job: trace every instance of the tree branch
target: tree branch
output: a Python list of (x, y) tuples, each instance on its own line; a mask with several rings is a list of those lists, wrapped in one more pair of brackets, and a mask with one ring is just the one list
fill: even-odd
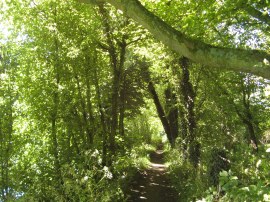
[(255, 50), (249, 50), (217, 47), (192, 39), (191, 39), (180, 32), (149, 11), (137, 0), (79, 0), (80, 2), (89, 3), (96, 3), (107, 2), (121, 10), (127, 15), (150, 31), (154, 36), (156, 38), (162, 42), (175, 52), (188, 58), (192, 61), (212, 68), (218, 68), (226, 70), (232, 70), (240, 72), (249, 72), (265, 78), (270, 79), (270, 55), (263, 51)]

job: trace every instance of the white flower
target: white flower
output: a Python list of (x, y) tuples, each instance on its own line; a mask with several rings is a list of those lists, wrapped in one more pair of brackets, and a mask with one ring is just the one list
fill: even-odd
[(86, 181), (90, 178), (87, 176), (86, 176), (82, 179), (85, 181)]
[(112, 173), (110, 172), (108, 167), (106, 166), (104, 166), (103, 169), (104, 173), (104, 177), (108, 179), (112, 179), (113, 177)]
[(106, 171), (105, 176), (107, 179), (112, 179), (113, 177), (112, 173), (111, 172), (107, 172)]
[(99, 152), (96, 148), (95, 150), (92, 154), (91, 157), (97, 157), (99, 153)]
[(270, 63), (266, 58), (263, 60), (263, 62), (265, 65), (269, 65)]
[(102, 163), (102, 159), (100, 158), (98, 158), (98, 165), (101, 165)]

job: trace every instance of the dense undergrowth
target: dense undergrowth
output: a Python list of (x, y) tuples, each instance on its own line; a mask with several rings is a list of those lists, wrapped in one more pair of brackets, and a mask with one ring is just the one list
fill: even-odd
[[(86, 149), (78, 155), (70, 156), (70, 161), (61, 165), (61, 176), (60, 187), (54, 182), (58, 178), (49, 167), (41, 164), (41, 161), (29, 162), (28, 167), (21, 167), (25, 165), (20, 162), (12, 170), (18, 172), (16, 181), (21, 183), (14, 186), (13, 193), (14, 197), (9, 199), (8, 201), (70, 201), (79, 201), (84, 202), (88, 201), (113, 202), (121, 202), (126, 200), (125, 192), (129, 189), (129, 185), (138, 171), (148, 168), (149, 161), (149, 153), (155, 150), (156, 146), (160, 141), (159, 137), (155, 135), (157, 130), (156, 127), (151, 127), (147, 124), (146, 117), (142, 115), (138, 115), (132, 122), (128, 124), (129, 129), (126, 135), (126, 139), (118, 137), (117, 141), (118, 149), (116, 154), (111, 158), (112, 162), (111, 166), (104, 165), (102, 161), (102, 151), (100, 147), (90, 149)], [(38, 152), (36, 155), (40, 155)]]
[[(220, 155), (213, 161), (209, 160), (211, 155), (213, 156), (213, 151), (204, 151), (207, 153), (202, 156), (209, 157), (204, 159), (202, 158), (199, 166), (195, 169), (183, 156), (179, 149), (170, 149), (167, 153), (167, 159), (169, 166), (170, 177), (171, 181), (178, 191), (180, 201), (190, 201), (207, 202), (218, 201), (222, 202), (233, 201), (245, 202), (252, 201), (270, 201), (270, 175), (269, 171), (270, 167), (269, 162), (269, 150), (267, 146), (262, 146), (257, 154), (251, 148), (243, 144), (242, 144), (233, 150), (229, 151), (222, 149), (219, 150), (215, 149), (215, 154)], [(223, 154), (226, 159), (221, 159)], [(225, 161), (226, 166), (223, 165)]]
[(127, 151), (123, 154), (119, 154), (114, 158), (112, 167), (103, 166), (101, 162), (101, 152), (98, 150), (90, 150), (85, 152), (84, 156), (80, 160), (80, 164), (70, 163), (72, 164), (62, 166), (63, 183), (61, 189), (62, 193), (59, 195), (59, 190), (55, 189), (54, 185), (47, 182), (43, 186), (37, 182), (34, 182), (22, 196), (17, 198), (18, 201), (38, 201), (42, 200), (57, 201), (99, 201), (103, 202), (108, 201), (124, 201), (125, 197), (124, 193), (136, 173), (140, 170), (145, 169), (148, 165), (149, 160), (148, 156), (149, 152), (154, 150), (155, 148), (148, 144), (142, 144), (132, 148), (131, 150)]

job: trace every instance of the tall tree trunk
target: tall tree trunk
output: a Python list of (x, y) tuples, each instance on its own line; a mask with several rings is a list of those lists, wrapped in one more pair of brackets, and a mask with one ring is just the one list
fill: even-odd
[[(113, 41), (113, 36), (109, 22), (109, 17), (107, 12), (103, 5), (99, 5), (99, 10), (102, 16), (103, 16), (104, 34), (106, 35), (106, 39), (108, 47), (106, 48), (109, 53), (111, 66), (112, 67), (113, 77), (112, 91), (111, 108), (111, 130), (109, 134), (109, 146), (112, 157), (114, 155), (116, 150), (115, 139), (117, 132), (118, 127), (119, 109), (119, 97), (121, 80), (125, 59), (126, 49), (127, 45), (126, 40), (126, 35), (122, 36), (122, 38), (120, 42), (118, 42), (119, 54), (118, 56), (117, 52), (117, 48)], [(111, 163), (111, 158), (109, 163), (110, 165)]]
[(125, 136), (124, 123), (125, 113), (125, 109), (126, 105), (125, 107), (126, 98), (125, 94), (126, 94), (125, 86), (124, 82), (125, 84), (125, 79), (123, 79), (123, 85), (121, 86), (120, 93), (120, 100), (119, 107), (120, 105), (119, 118), (119, 132), (122, 138), (123, 137)]
[(181, 133), (182, 147), (182, 152), (185, 159), (189, 158), (188, 157), (188, 124), (187, 120), (185, 116), (186, 115), (183, 109), (181, 109), (179, 110), (180, 114), (180, 129)]
[(185, 159), (189, 158), (188, 157), (188, 124), (186, 116), (185, 103), (184, 104), (183, 94), (182, 79), (183, 77), (180, 71), (180, 68), (176, 68), (172, 66), (172, 68), (171, 68), (173, 73), (176, 77), (179, 82), (178, 88), (177, 90), (178, 96), (178, 100), (177, 100), (179, 107), (178, 106), (179, 118), (179, 132), (181, 136), (181, 145), (182, 153)]
[(113, 82), (112, 91), (111, 110), (111, 129), (109, 139), (110, 146), (110, 150), (114, 155), (115, 151), (115, 137), (117, 133), (118, 123), (118, 117), (119, 99), (119, 93), (120, 83), (119, 81), (120, 77), (119, 72), (118, 70), (114, 70)]
[(108, 141), (108, 130), (106, 124), (104, 109), (102, 105), (101, 96), (99, 81), (99, 77), (97, 71), (97, 67), (95, 67), (94, 70), (94, 81), (96, 93), (98, 103), (98, 107), (100, 115), (100, 120), (102, 128), (102, 164), (103, 166), (108, 165), (107, 159)]
[(74, 112), (73, 111), (75, 118), (75, 119), (78, 125), (79, 133), (82, 140), (82, 142), (84, 146), (84, 148), (87, 148), (87, 144), (88, 146), (87, 141), (88, 143), (87, 139), (84, 134), (85, 133), (84, 128), (84, 120), (83, 122), (81, 115), (80, 117), (79, 109), (78, 111), (77, 106), (74, 106), (74, 110), (73, 108)]
[[(117, 132), (118, 120), (118, 102), (119, 96), (118, 98), (119, 88), (120, 83), (119, 80), (120, 78), (118, 66), (118, 61), (116, 48), (113, 42), (113, 40), (110, 26), (108, 20), (109, 22), (109, 17), (107, 12), (103, 5), (99, 5), (99, 10), (103, 18), (104, 32), (106, 36), (106, 40), (108, 45), (108, 49), (107, 50), (109, 53), (111, 66), (113, 71), (113, 82), (112, 87), (111, 108), (111, 129), (109, 135), (109, 146), (112, 157), (115, 153), (115, 137)], [(111, 164), (111, 158), (108, 163)]]
[(86, 86), (86, 98), (87, 104), (88, 120), (89, 120), (87, 124), (88, 124), (90, 134), (88, 135), (90, 139), (90, 144), (92, 144), (94, 139), (94, 132), (92, 131), (95, 131), (94, 115), (93, 114), (91, 98), (91, 86), (89, 76), (90, 78), (90, 72), (89, 74), (91, 63), (90, 58), (88, 54), (87, 53), (86, 58), (85, 72)]
[(59, 150), (57, 134), (57, 121), (58, 117), (59, 99), (58, 86), (60, 82), (60, 78), (57, 68), (59, 67), (54, 67), (55, 75), (56, 73), (55, 84), (57, 86), (55, 86), (53, 94), (53, 106), (51, 114), (51, 135), (52, 147), (52, 151), (54, 158), (54, 166), (55, 176), (57, 184), (56, 183), (57, 190), (61, 196), (62, 194), (63, 196), (62, 187), (63, 181), (62, 179), (61, 166), (59, 158)]
[[(120, 44), (119, 43), (120, 49), (119, 64), (115, 65), (113, 65), (113, 71), (114, 75), (113, 79), (112, 100), (112, 119), (111, 132), (110, 141), (111, 145), (110, 148), (113, 154), (114, 154), (115, 146), (115, 137), (117, 133), (118, 125), (119, 106), (120, 94), (120, 86), (122, 78), (122, 73), (124, 65), (125, 60), (126, 48), (127, 45), (125, 40), (125, 36), (124, 35)], [(113, 60), (114, 61), (117, 61), (117, 58), (114, 58), (112, 57), (117, 55), (113, 55), (111, 56), (112, 60), (112, 64), (114, 64)]]
[(256, 152), (258, 152), (259, 147), (258, 146), (258, 141), (256, 136), (254, 127), (252, 119), (252, 117), (250, 117), (248, 118), (243, 120), (243, 122), (246, 126), (246, 131), (247, 129), (248, 136), (247, 138), (250, 143)]
[(90, 125), (88, 121), (88, 116), (86, 104), (84, 99), (82, 95), (80, 83), (78, 75), (75, 75), (75, 77), (77, 85), (78, 93), (81, 106), (82, 110), (83, 118), (83, 127), (84, 127), (86, 131), (86, 135), (89, 145), (88, 143), (87, 148), (90, 148), (93, 143), (93, 134), (91, 130)]
[[(63, 180), (61, 170), (61, 166), (59, 156), (59, 150), (57, 132), (57, 128), (59, 101), (59, 95), (60, 73), (60, 67), (61, 67), (59, 59), (59, 44), (56, 31), (54, 33), (54, 48), (55, 48), (52, 62), (54, 75), (53, 90), (52, 104), (51, 119), (51, 136), (52, 148), (52, 152), (54, 159), (54, 168), (56, 184), (56, 189), (60, 196), (64, 196), (63, 189), (62, 190)], [(55, 3), (51, 9), (53, 10), (54, 18), (54, 23), (57, 24), (58, 22), (58, 18), (57, 20), (58, 15), (57, 6)]]
[(188, 127), (188, 138), (189, 154), (189, 158), (190, 162), (195, 166), (193, 167), (197, 167), (200, 157), (200, 145), (196, 138), (196, 129), (197, 125), (196, 122), (196, 118), (194, 110), (195, 106), (195, 99), (196, 95), (193, 88), (192, 84), (190, 81), (190, 75), (188, 67), (189, 66), (188, 62), (189, 62), (187, 58), (183, 57), (184, 58), (181, 58), (179, 62), (182, 69), (182, 75), (181, 86), (184, 104), (186, 111), (186, 116)]
[[(157, 111), (158, 116), (162, 124), (164, 130), (166, 134), (171, 146), (174, 147), (175, 145), (175, 140), (174, 135), (172, 135), (171, 127), (170, 124), (169, 120), (161, 103), (157, 92), (156, 91), (154, 84), (151, 80), (151, 77), (148, 65), (146, 64), (142, 64), (142, 67), (145, 74), (145, 80), (148, 84), (148, 90), (152, 97)], [(172, 122), (174, 122), (173, 119)]]

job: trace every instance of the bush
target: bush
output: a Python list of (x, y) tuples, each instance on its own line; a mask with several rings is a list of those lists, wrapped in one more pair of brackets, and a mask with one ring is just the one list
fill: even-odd
[(172, 183), (176, 189), (179, 194), (180, 200), (181, 201), (192, 201), (201, 194), (204, 190), (205, 184), (203, 184), (203, 178), (205, 178), (205, 176), (200, 174), (199, 170), (194, 168), (194, 167), (191, 163), (184, 159), (182, 155), (178, 150), (174, 149), (172, 149), (168, 154), (167, 159), (170, 163), (169, 164), (169, 175)]

